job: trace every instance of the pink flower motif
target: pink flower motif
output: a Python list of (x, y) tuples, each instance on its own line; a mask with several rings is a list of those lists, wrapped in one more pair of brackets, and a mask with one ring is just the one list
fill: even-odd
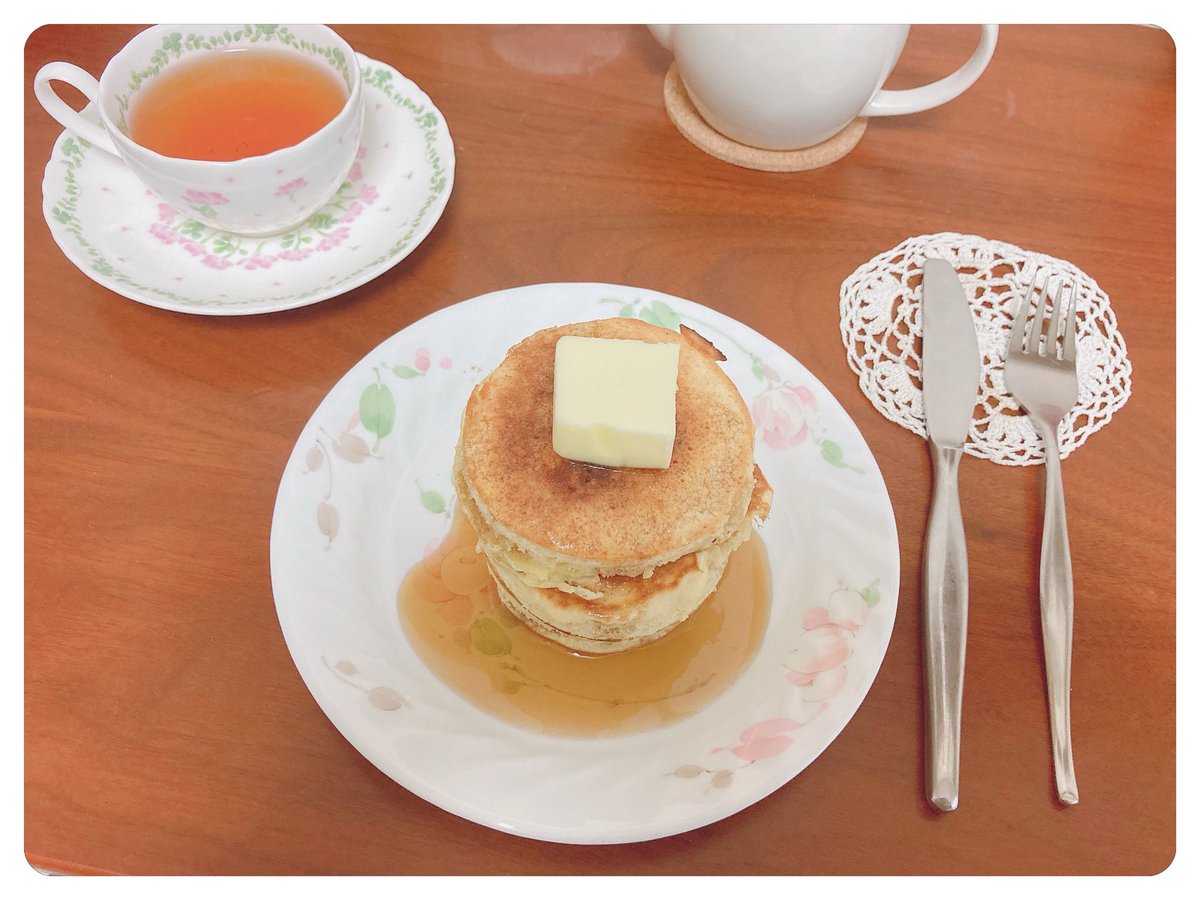
[(363, 174), (361, 164), (355, 162), (349, 170), (348, 176), (350, 180), (355, 181), (361, 180)]
[(328, 251), (344, 241), (350, 234), (349, 228), (342, 226), (335, 229), (321, 240), (318, 245), (318, 249), (324, 251)]
[(245, 260), (243, 264), (244, 268), (248, 270), (259, 269), (265, 269), (270, 267), (274, 261), (274, 257), (264, 256), (258, 254), (254, 254)]
[(371, 185), (364, 185), (360, 192), (359, 196), (362, 201), (368, 204), (372, 203), (379, 198), (380, 194), (377, 188)]
[(866, 623), (869, 616), (870, 607), (860, 592), (849, 590), (842, 590), (835, 593), (830, 599), (828, 616), (831, 621), (851, 631), (855, 632)]
[(443, 369), (449, 369), (453, 364), (451, 358), (447, 357), (442, 357), (439, 362), (439, 366)]
[(797, 672), (789, 670), (785, 677), (787, 681), (799, 687), (807, 687), (812, 685), (816, 678), (815, 674)]
[(744, 730), (739, 737), (740, 744), (731, 750), (736, 756), (751, 762), (776, 756), (782, 753), (793, 743), (793, 739), (784, 733), (799, 727), (804, 723), (788, 718), (776, 718), (763, 721)]
[(229, 267), (232, 265), (229, 260), (210, 254), (206, 254), (203, 260), (203, 264), (211, 268), (221, 270)]
[(229, 202), (225, 196), (217, 192), (204, 192), (190, 189), (184, 193), (188, 202), (201, 205), (223, 205)]
[(414, 363), (415, 368), (421, 372), (426, 372), (429, 370), (431, 363), (430, 351), (426, 348), (422, 347), (417, 350)]
[(832, 699), (843, 689), (848, 679), (848, 671), (847, 666), (843, 665), (823, 672), (809, 675), (790, 672), (786, 679), (801, 689), (801, 698), (807, 703), (820, 703)]
[(162, 242), (169, 245), (177, 243), (180, 239), (178, 235), (160, 222), (156, 222), (149, 225), (149, 230), (152, 235)]
[(366, 156), (367, 152), (365, 148), (361, 144), (356, 153), (356, 159), (361, 160)]
[(185, 250), (190, 254), (194, 256), (204, 255), (205, 251), (204, 247), (195, 241), (185, 240), (183, 244)]
[(175, 209), (167, 204), (158, 204), (159, 223), (169, 224), (173, 222), (176, 214)]
[(761, 431), (765, 444), (774, 449), (782, 449), (799, 444), (807, 439), (811, 426), (816, 420), (817, 401), (811, 391), (805, 387), (786, 384), (779, 384), (768, 388), (753, 401), (751, 409), (752, 419), (757, 429)]
[(340, 221), (344, 223), (351, 223), (363, 212), (364, 208), (362, 204), (356, 201), (350, 205), (350, 206), (346, 214), (341, 217)]
[(815, 675), (842, 666), (853, 653), (854, 632), (835, 623), (830, 622), (806, 630), (784, 664), (790, 671), (804, 675)]
[(811, 630), (820, 626), (828, 624), (832, 621), (828, 610), (823, 607), (813, 607), (806, 611), (802, 619), (802, 627), (806, 630)]
[(306, 248), (302, 250), (288, 250), (282, 251), (278, 254), (279, 258), (291, 261), (298, 261), (306, 259), (310, 256), (312, 251)]
[(307, 184), (307, 180), (302, 177), (293, 180), (287, 183), (277, 189), (276, 196), (288, 196)]

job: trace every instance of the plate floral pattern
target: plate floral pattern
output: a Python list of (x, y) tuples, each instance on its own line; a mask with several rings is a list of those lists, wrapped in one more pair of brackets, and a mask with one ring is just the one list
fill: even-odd
[[(577, 843), (615, 843), (650, 839), (703, 826), (742, 810), (794, 778), (834, 739), (860, 705), (883, 659), (894, 622), (899, 575), (894, 517), (878, 467), (852, 422), (820, 382), (784, 351), (740, 323), (697, 304), (651, 291), (606, 284), (554, 284), (510, 289), (457, 304), (418, 322), (376, 347), (333, 388), (303, 430), (281, 479), (271, 534), (272, 578), (281, 627), (298, 670), (323, 711), (356, 748), (400, 785), (448, 811), (496, 829), (544, 840)], [(757, 460), (776, 492), (772, 514), (762, 530), (773, 577), (772, 609), (762, 650), (741, 678), (701, 713), (658, 730), (595, 740), (557, 738), (515, 727), (479, 710), (435, 678), (408, 643), (396, 609), (396, 592), (406, 573), (448, 532), (454, 499), (449, 477), (460, 412), (472, 387), (497, 365), (509, 347), (541, 327), (614, 315), (636, 316), (667, 327), (692, 326), (728, 356), (724, 367), (747, 401), (756, 427)], [(493, 622), (469, 624), (483, 654), (504, 642), (503, 629), (521, 625)]]
[[(193, 192), (188, 210), (173, 209), (146, 188), (118, 159), (65, 131), (57, 141), (43, 180), (43, 209), (52, 234), (66, 256), (90, 278), (124, 296), (159, 308), (209, 315), (242, 315), (277, 311), (311, 304), (345, 293), (397, 265), (430, 233), (445, 207), (452, 189), (455, 161), (452, 142), (442, 114), (418, 87), (390, 66), (359, 55), (365, 92), (364, 133), (355, 164), (335, 196), (323, 209), (289, 232), (264, 238), (233, 235), (206, 224), (214, 209), (226, 201), (220, 192)], [(302, 177), (280, 185), (277, 192), (286, 196), (304, 187)], [(83, 114), (99, 121), (90, 106)]]

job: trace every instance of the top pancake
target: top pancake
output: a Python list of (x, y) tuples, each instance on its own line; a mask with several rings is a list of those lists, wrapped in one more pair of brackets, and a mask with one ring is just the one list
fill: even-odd
[[(730, 380), (717, 365), (720, 353), (688, 328), (679, 333), (628, 317), (564, 325), (537, 332), (511, 349), (499, 367), (474, 389), (464, 413), (460, 449), (463, 478), (484, 518), (494, 530), (523, 550), (573, 568), (580, 563), (602, 574), (639, 572), (725, 539), (737, 529), (747, 512), (754, 484), (753, 427), (747, 407)], [(679, 343), (680, 349), (676, 403), (676, 438), (671, 464), (666, 470), (597, 467), (561, 458), (552, 448), (555, 343), (564, 335)]]

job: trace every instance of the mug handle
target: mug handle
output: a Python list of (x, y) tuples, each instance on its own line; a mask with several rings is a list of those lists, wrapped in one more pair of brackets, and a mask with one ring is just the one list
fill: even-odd
[(52, 62), (43, 66), (35, 76), (34, 85), (35, 95), (47, 113), (63, 126), (85, 141), (115, 155), (120, 155), (105, 128), (86, 119), (59, 97), (50, 83), (57, 80), (71, 85), (83, 93), (90, 103), (98, 104), (99, 82), (85, 70), (73, 64), (64, 62)]
[(921, 112), (946, 103), (961, 94), (977, 80), (988, 64), (994, 51), (998, 36), (998, 25), (981, 25), (982, 32), (979, 43), (971, 57), (954, 73), (930, 84), (916, 88), (900, 90), (880, 90), (859, 116), (881, 116), (900, 115)]

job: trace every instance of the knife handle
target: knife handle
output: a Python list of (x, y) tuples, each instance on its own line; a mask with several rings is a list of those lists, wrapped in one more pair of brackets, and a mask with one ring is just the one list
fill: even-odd
[(958, 490), (958, 472), (962, 448), (946, 448), (930, 443), (933, 466), (933, 492), (926, 534), (924, 561), (924, 651), (926, 694), (926, 783), (930, 803), (939, 810), (950, 811), (958, 806), (960, 728), (965, 661), (968, 585), (966, 542)]

